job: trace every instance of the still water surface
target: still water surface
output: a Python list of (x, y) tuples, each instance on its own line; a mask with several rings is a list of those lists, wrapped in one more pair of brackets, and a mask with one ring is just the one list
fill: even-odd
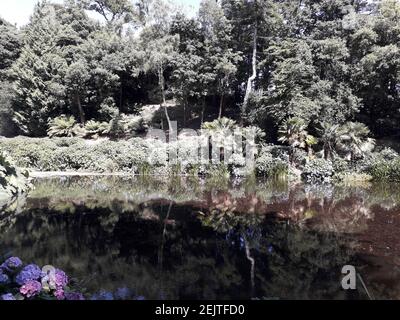
[[(91, 295), (107, 292), (115, 293), (122, 288), (127, 288), (148, 299), (400, 299), (400, 187), (396, 185), (369, 185), (356, 187), (304, 186), (289, 187), (284, 183), (274, 183), (267, 181), (203, 181), (180, 178), (169, 180), (164, 178), (80, 177), (39, 178), (35, 183), (35, 189), (12, 205), (0, 211), (0, 254), (10, 254), (21, 257), (27, 263), (50, 264), (63, 269), (75, 278), (78, 285)], [(354, 265), (360, 274), (356, 291), (344, 291), (341, 287), (341, 268), (348, 264)]]

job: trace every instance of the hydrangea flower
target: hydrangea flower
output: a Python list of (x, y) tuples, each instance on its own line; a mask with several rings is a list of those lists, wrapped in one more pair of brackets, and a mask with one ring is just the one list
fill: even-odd
[(7, 293), (9, 294), (5, 294), (0, 296), (0, 300), (7, 301), (17, 300), (16, 299), (11, 293)]
[(0, 272), (0, 285), (4, 285), (9, 283), (10, 281), (9, 277), (7, 277), (9, 276)]
[(141, 301), (145, 300), (145, 297), (143, 296), (138, 296), (134, 299), (136, 300), (140, 300)]
[(20, 293), (29, 298), (33, 297), (39, 294), (40, 293), (42, 288), (41, 283), (35, 280), (28, 280), (20, 289)]
[(9, 257), (0, 267), (0, 268), (7, 272), (12, 272), (22, 267), (22, 261), (17, 257)]
[(40, 268), (37, 265), (31, 264), (23, 268), (21, 272), (16, 276), (16, 280), (17, 284), (22, 285), (26, 283), (31, 280), (37, 280), (41, 277), (42, 273)]
[(131, 290), (129, 288), (123, 287), (125, 288), (121, 288), (117, 289), (116, 293), (115, 294), (116, 299), (123, 300), (124, 300), (128, 299), (131, 294)]
[(67, 300), (74, 301), (85, 300), (84, 296), (80, 293), (76, 292), (68, 292), (70, 293), (65, 293), (65, 299)]
[(94, 294), (91, 298), (91, 300), (114, 300), (114, 298), (113, 293), (104, 291), (102, 291), (98, 294)]
[(63, 288), (67, 285), (69, 281), (68, 277), (65, 273), (65, 272), (59, 269), (56, 269), (55, 274), (55, 283), (57, 288)]
[(62, 288), (58, 288), (54, 293), (54, 295), (57, 299), (58, 300), (63, 300), (65, 299), (64, 290)]

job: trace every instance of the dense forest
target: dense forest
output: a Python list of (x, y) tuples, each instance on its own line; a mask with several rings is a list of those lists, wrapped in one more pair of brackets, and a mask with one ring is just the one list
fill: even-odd
[[(105, 123), (138, 114), (142, 106), (148, 104), (163, 104), (167, 115), (169, 108), (182, 127), (200, 127), (202, 121), (225, 116), (235, 119), (240, 123), (256, 125), (267, 131), (267, 138), (276, 142), (279, 126), (290, 118), (302, 119), (311, 133), (350, 121), (357, 121), (366, 124), (377, 138), (398, 133), (400, 114), (400, 3), (395, 0), (376, 1), (350, 0), (252, 0), (203, 0), (197, 15), (191, 18), (172, 3), (160, 0), (145, 1), (111, 0), (68, 0), (62, 5), (41, 1), (36, 7), (28, 25), (18, 30), (4, 20), (0, 20), (0, 102), (3, 135), (21, 134), (32, 136), (45, 136), (50, 123), (62, 115), (64, 121), (75, 121), (83, 126), (88, 122), (95, 127)], [(97, 21), (88, 17), (88, 10), (96, 11), (103, 17)]]

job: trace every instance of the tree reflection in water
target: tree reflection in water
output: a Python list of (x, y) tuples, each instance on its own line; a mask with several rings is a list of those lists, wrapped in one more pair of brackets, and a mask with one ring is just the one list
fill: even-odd
[(397, 187), (371, 185), (369, 188), (288, 186), (281, 183), (277, 185), (269, 181), (243, 181), (232, 183), (222, 183), (177, 178), (169, 182), (157, 179), (109, 177), (45, 179), (36, 182), (36, 189), (11, 207), (3, 208), (0, 220), (0, 253), (11, 252), (29, 262), (57, 265), (76, 277), (89, 292), (112, 291), (127, 287), (135, 289), (136, 293), (151, 299), (245, 299), (255, 298), (328, 299), (367, 298), (365, 291), (360, 285), (358, 291), (346, 292), (340, 289), (341, 267), (346, 264), (356, 264), (366, 285), (376, 298), (400, 298), (398, 287), (400, 277), (398, 271), (400, 249), (396, 229), (400, 224), (398, 217), (400, 194)]

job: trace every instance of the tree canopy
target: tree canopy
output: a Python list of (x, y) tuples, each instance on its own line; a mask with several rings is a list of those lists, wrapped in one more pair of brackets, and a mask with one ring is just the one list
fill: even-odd
[[(122, 114), (138, 114), (140, 105), (159, 104), (164, 106), (166, 120), (179, 120), (179, 126), (200, 128), (204, 119), (212, 120), (227, 116), (243, 124), (257, 125), (266, 131), (271, 141), (277, 141), (279, 128), (292, 118), (301, 119), (307, 124), (307, 131), (315, 135), (322, 126), (340, 126), (350, 121), (365, 123), (376, 137), (392, 135), (398, 131), (400, 116), (400, 3), (395, 0), (370, 1), (358, 0), (305, 0), (301, 1), (255, 0), (250, 1), (234, 0), (202, 0), (197, 16), (189, 17), (171, 1), (163, 0), (141, 1), (112, 1), (66, 0), (62, 5), (41, 0), (36, 6), (29, 24), (20, 30), (0, 19), (0, 80), (3, 84), (0, 95), (1, 110), (21, 133), (32, 136), (46, 135), (49, 121), (61, 115), (72, 116), (82, 125), (89, 121), (109, 121)], [(104, 19), (100, 22), (89, 17), (88, 10), (98, 13)], [(175, 105), (173, 114), (165, 105)]]

